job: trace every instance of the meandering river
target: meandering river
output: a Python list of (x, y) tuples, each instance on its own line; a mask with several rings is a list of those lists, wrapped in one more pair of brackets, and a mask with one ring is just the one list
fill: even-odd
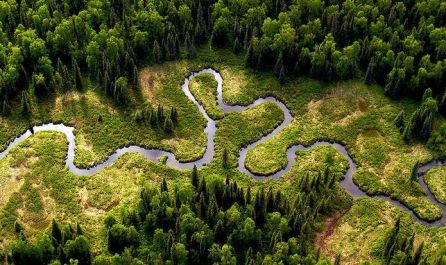
[[(187, 97), (196, 105), (200, 112), (206, 118), (207, 124), (205, 131), (207, 138), (207, 146), (204, 154), (199, 160), (185, 163), (178, 161), (173, 153), (167, 151), (156, 149), (147, 149), (134, 145), (118, 149), (104, 161), (90, 168), (85, 169), (76, 167), (74, 163), (75, 149), (76, 145), (75, 141), (74, 128), (60, 124), (52, 124), (52, 123), (35, 126), (13, 140), (4, 151), (0, 153), (0, 159), (4, 158), (12, 148), (24, 141), (34, 133), (42, 131), (55, 131), (64, 133), (68, 141), (68, 152), (66, 161), (66, 165), (70, 171), (77, 175), (92, 175), (110, 165), (125, 153), (135, 152), (143, 155), (150, 160), (157, 162), (160, 157), (164, 155), (168, 157), (166, 164), (177, 169), (191, 169), (194, 165), (201, 167), (208, 163), (213, 159), (215, 154), (214, 145), (214, 140), (216, 129), (216, 121), (210, 118), (202, 105), (198, 102), (189, 89), (189, 83), (196, 76), (204, 73), (208, 73), (213, 75), (217, 82), (217, 96), (218, 104), (224, 113), (235, 112), (240, 112), (257, 105), (267, 102), (271, 102), (277, 105), (284, 113), (284, 119), (282, 123), (271, 132), (255, 142), (240, 150), (238, 162), (238, 169), (242, 172), (254, 178), (260, 179), (271, 178), (278, 178), (288, 171), (295, 164), (296, 150), (305, 150), (310, 149), (316, 146), (331, 146), (335, 148), (348, 159), (349, 167), (343, 179), (340, 184), (352, 197), (356, 198), (368, 195), (357, 186), (353, 181), (353, 175), (358, 167), (344, 146), (338, 143), (333, 142), (319, 141), (308, 146), (296, 145), (289, 147), (286, 153), (288, 162), (287, 166), (274, 174), (267, 176), (258, 176), (249, 171), (245, 166), (246, 155), (249, 150), (271, 138), (291, 123), (292, 117), (288, 108), (280, 101), (273, 97), (259, 98), (252, 103), (246, 106), (232, 105), (227, 105), (223, 100), (223, 80), (221, 75), (215, 70), (209, 68), (200, 71), (191, 73), (184, 81), (182, 86), (182, 90)], [(440, 207), (443, 211), (442, 218), (434, 222), (428, 222), (418, 217), (412, 210), (402, 203), (385, 195), (381, 195), (375, 196), (389, 201), (408, 213), (416, 220), (428, 226), (443, 226), (446, 222), (446, 205), (439, 202), (428, 188), (423, 178), (425, 172), (431, 168), (436, 166), (445, 165), (446, 161), (442, 160), (433, 160), (419, 167), (417, 171), (419, 178), (419, 182), (429, 199)]]

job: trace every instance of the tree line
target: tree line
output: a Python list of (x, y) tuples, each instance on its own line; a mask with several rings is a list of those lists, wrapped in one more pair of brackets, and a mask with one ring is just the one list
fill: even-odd
[[(190, 184), (171, 189), (164, 178), (157, 189), (149, 184), (142, 189), (138, 205), (129, 209), (118, 218), (109, 215), (105, 220), (107, 234), (108, 250), (112, 255), (130, 256), (133, 263), (140, 262), (146, 264), (329, 264), (313, 247), (312, 237), (317, 231), (316, 221), (336, 208), (335, 191), (336, 177), (327, 170), (318, 174), (305, 174), (298, 185), (300, 192), (289, 194), (274, 188), (261, 188), (254, 190), (249, 187), (245, 188), (239, 186), (236, 181), (218, 176), (208, 177), (200, 176), (195, 167), (191, 174)], [(95, 258), (103, 262), (110, 261), (111, 257), (106, 254)]]
[(0, 109), (3, 115), (8, 115), (10, 111), (10, 101), (18, 97), (21, 102), (29, 102), (32, 96), (43, 97), (55, 90), (83, 89), (87, 82), (95, 82), (118, 104), (125, 104), (128, 100), (128, 87), (138, 83), (138, 62), (148, 62), (157, 63), (178, 58), (182, 49), (190, 57), (195, 53), (195, 45), (206, 41), (211, 25), (211, 2), (206, 0), (194, 1), (160, 1), (156, 0), (132, 1), (78, 0), (74, 1), (62, 0), (44, 0), (40, 1), (20, 0), (0, 1)]
[(436, 95), (441, 97), (444, 92), (446, 65), (446, 3), (436, 0), (406, 1), (373, 1), (369, 0), (347, 1), (297, 0), (299, 1), (279, 0), (226, 1), (220, 0), (212, 6), (213, 29), (211, 39), (214, 45), (233, 43), (234, 51), (246, 51), (246, 64), (257, 69), (272, 69), (280, 81), (284, 81), (285, 74), (294, 75), (308, 74), (318, 79), (335, 80), (361, 76), (365, 72), (365, 83), (376, 82), (384, 86), (386, 94), (393, 98), (408, 96), (419, 98), (427, 88), (431, 88)]

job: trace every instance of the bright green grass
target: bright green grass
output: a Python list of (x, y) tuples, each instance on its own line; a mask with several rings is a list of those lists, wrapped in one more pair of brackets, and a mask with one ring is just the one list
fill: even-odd
[[(204, 119), (192, 102), (181, 92), (181, 85), (185, 76), (190, 70), (178, 63), (175, 70), (170, 67), (170, 72), (165, 65), (158, 73), (155, 67), (150, 74), (157, 86), (151, 88), (149, 81), (145, 82), (142, 91), (133, 90), (131, 98), (135, 98), (139, 100), (131, 100), (127, 107), (118, 107), (105, 96), (98, 88), (91, 85), (84, 91), (58, 92), (50, 98), (42, 100), (34, 100), (32, 117), (25, 119), (20, 116), (18, 103), (12, 103), (14, 111), (10, 117), (0, 119), (0, 149), (4, 149), (11, 140), (33, 125), (49, 122), (63, 123), (75, 127), (76, 140), (78, 148), (76, 150), (75, 163), (82, 167), (88, 167), (103, 160), (120, 147), (135, 144), (147, 147), (162, 148), (174, 152), (179, 160), (184, 161), (197, 160), (205, 151), (206, 139), (204, 132), (205, 123)], [(166, 113), (170, 110), (171, 106), (175, 106), (178, 110), (179, 122), (175, 125), (173, 135), (166, 134), (160, 126), (154, 128), (146, 123), (138, 124), (133, 119), (133, 113), (148, 103), (155, 107), (160, 103), (164, 106)], [(150, 89), (151, 97), (144, 92)], [(147, 77), (142, 73), (141, 79)], [(98, 121), (101, 116), (103, 121)]]
[(446, 167), (442, 166), (440, 167), (436, 167), (431, 169), (425, 174), (424, 179), (429, 188), (438, 200), (443, 203), (446, 203)]
[[(422, 145), (407, 145), (403, 140), (398, 130), (393, 124), (393, 120), (403, 108), (407, 113), (411, 113), (416, 107), (415, 103), (407, 100), (396, 102), (392, 101), (384, 96), (381, 89), (377, 87), (368, 87), (357, 81), (342, 82), (328, 87), (321, 85), (312, 85), (312, 81), (301, 80), (300, 82), (291, 82), (276, 91), (272, 85), (272, 94), (283, 99), (293, 114), (293, 122), (283, 130), (279, 134), (248, 152), (245, 165), (257, 174), (271, 174), (287, 166), (286, 149), (295, 144), (303, 144), (308, 145), (322, 139), (334, 140), (345, 145), (354, 159), (359, 164), (358, 171), (354, 176), (354, 180), (359, 186), (370, 194), (383, 193), (405, 202), (423, 218), (431, 220), (441, 217), (441, 210), (434, 204), (429, 201), (418, 184), (411, 184), (410, 179), (411, 168), (419, 161), (426, 161), (436, 156)], [(250, 95), (261, 90), (261, 86), (254, 91), (249, 84), (240, 89), (241, 93)], [(271, 94), (269, 90), (263, 94)]]
[(415, 243), (417, 247), (421, 242), (425, 242), (424, 254), (433, 263), (439, 250), (443, 248), (445, 240), (446, 232), (445, 228), (428, 228), (418, 223), (413, 221), (409, 215), (390, 203), (381, 199), (369, 198), (361, 198), (356, 201), (351, 209), (339, 220), (333, 235), (326, 242), (327, 250), (323, 252), (333, 258), (339, 253), (344, 264), (357, 264), (361, 261), (373, 261), (373, 264), (383, 264), (382, 253), (387, 237), (398, 217), (401, 217), (401, 226), (400, 234), (406, 236), (411, 236), (412, 233), (416, 232)]
[(199, 103), (204, 107), (208, 115), (215, 120), (220, 119), (225, 115), (221, 109), (218, 105), (217, 100), (217, 82), (212, 74), (206, 74), (208, 73), (196, 76), (189, 84), (190, 90)]

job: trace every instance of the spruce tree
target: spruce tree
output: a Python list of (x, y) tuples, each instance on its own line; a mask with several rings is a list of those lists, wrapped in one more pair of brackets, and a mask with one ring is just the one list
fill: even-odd
[(151, 125), (154, 126), (157, 124), (157, 115), (156, 111), (152, 108), (150, 108), (149, 120)]
[(5, 99), (7, 98), (5, 98), (2, 104), (2, 115), (3, 117), (7, 117), (10, 113), (10, 107), (7, 100)]
[(395, 127), (396, 125), (397, 129), (398, 127), (401, 133), (404, 129), (405, 124), (404, 123), (404, 110), (402, 110), (397, 116), (394, 121)]
[(163, 128), (166, 133), (172, 133), (173, 129), (173, 123), (170, 117), (168, 115), (165, 119)]
[(284, 84), (285, 82), (285, 69), (283, 65), (282, 65), (280, 69), (279, 75), (278, 76), (278, 80), (280, 84)]
[(281, 69), (283, 65), (283, 54), (281, 51), (277, 59), (273, 70), (277, 77), (278, 76), (279, 76)]
[(251, 204), (252, 202), (251, 187), (252, 186), (249, 186), (246, 194), (246, 202), (247, 204)]
[(165, 178), (163, 178), (160, 188), (160, 191), (163, 192), (168, 192), (168, 186)]
[(238, 38), (235, 38), (233, 46), (233, 52), (235, 53), (239, 53), (241, 51), (241, 47), (240, 42)]
[(162, 121), (163, 123), (165, 116), (164, 118), (164, 113), (163, 106), (160, 104), (158, 104), (157, 115), (157, 121), (161, 123)]
[(55, 239), (58, 244), (62, 243), (62, 232), (57, 222), (53, 219), (52, 222), (51, 234), (54, 239)]
[(202, 176), (202, 178), (200, 182), (200, 186), (199, 187), (200, 193), (204, 195), (207, 200), (207, 188), (206, 181), (204, 176)]
[(253, 49), (252, 44), (250, 44), (247, 50), (245, 57), (245, 65), (248, 66), (252, 66), (253, 56)]
[(369, 63), (366, 71), (365, 78), (364, 80), (365, 84), (370, 85), (373, 81), (374, 77), (374, 73), (375, 61), (373, 56)]
[(412, 182), (414, 182), (418, 180), (418, 174), (419, 162), (417, 161), (415, 165), (413, 167), (411, 173), (411, 178), (410, 178)]
[(76, 229), (76, 233), (79, 237), (79, 235), (83, 235), (84, 233), (82, 228), (80, 224), (77, 222)]
[(421, 260), (422, 253), (424, 248), (424, 242), (422, 242), (417, 248), (413, 256), (411, 264), (419, 264)]
[(443, 95), (440, 100), (438, 109), (441, 114), (446, 117), (446, 88), (445, 91)]
[(171, 120), (175, 123), (179, 122), (178, 121), (178, 115), (177, 111), (175, 107), (172, 107), (171, 109), (170, 116)]
[(30, 107), (28, 99), (28, 97), (25, 91), (23, 91), (21, 97), (21, 112), (22, 116), (28, 116), (30, 113)]
[(224, 169), (228, 169), (229, 167), (229, 159), (227, 150), (226, 147), (223, 151), (222, 158), (222, 164)]
[(153, 54), (153, 61), (156, 63), (160, 63), (162, 58), (161, 49), (159, 44), (157, 40), (155, 40), (153, 44), (153, 50), (152, 48)]
[(192, 184), (195, 188), (196, 189), (198, 189), (199, 186), (198, 173), (196, 165), (194, 165), (191, 176), (191, 180)]

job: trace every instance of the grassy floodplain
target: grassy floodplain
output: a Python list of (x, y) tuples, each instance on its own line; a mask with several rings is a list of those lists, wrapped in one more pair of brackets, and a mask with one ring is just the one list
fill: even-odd
[(431, 169), (425, 174), (424, 179), (429, 188), (435, 196), (440, 202), (445, 203), (446, 201), (446, 167), (442, 166), (441, 168), (440, 166)]
[[(392, 121), (402, 109), (411, 114), (417, 104), (410, 100), (393, 101), (385, 97), (379, 86), (367, 86), (356, 80), (333, 83), (325, 83), (305, 78), (291, 79), (281, 86), (272, 74), (245, 69), (242, 58), (226, 50), (212, 50), (203, 47), (194, 60), (182, 60), (144, 68), (140, 73), (141, 89), (133, 88), (131, 101), (127, 107), (117, 107), (103, 96), (92, 82), (84, 91), (59, 92), (46, 99), (33, 101), (33, 115), (27, 120), (16, 111), (9, 118), (1, 120), (0, 146), (4, 149), (11, 140), (32, 125), (47, 122), (61, 122), (75, 127), (76, 145), (75, 165), (87, 167), (103, 160), (118, 148), (130, 144), (170, 150), (182, 161), (194, 161), (204, 153), (207, 138), (203, 131), (205, 121), (196, 108), (181, 91), (181, 84), (189, 72), (211, 66), (223, 75), (223, 97), (226, 103), (246, 105), (259, 97), (274, 96), (286, 104), (293, 116), (292, 123), (272, 139), (250, 151), (245, 165), (257, 173), (268, 174), (286, 166), (285, 150), (290, 146), (299, 143), (307, 145), (319, 140), (329, 139), (344, 144), (359, 166), (353, 180), (369, 194), (385, 194), (402, 201), (424, 219), (432, 220), (441, 216), (441, 210), (429, 201), (418, 185), (410, 182), (410, 172), (416, 162), (426, 161), (437, 156), (420, 143), (406, 145)], [(93, 254), (106, 252), (105, 230), (102, 224), (105, 217), (111, 215), (120, 216), (126, 207), (133, 206), (144, 183), (150, 182), (156, 187), (164, 177), (172, 188), (189, 182), (190, 171), (179, 171), (159, 163), (154, 163), (137, 154), (127, 154), (111, 166), (90, 177), (75, 176), (64, 167), (67, 143), (62, 133), (44, 132), (35, 135), (11, 151), (7, 158), (0, 160), (1, 206), (0, 235), (5, 239), (14, 239), (14, 222), (19, 218), (30, 235), (48, 228), (53, 217), (61, 221), (82, 223), (93, 245)], [(275, 104), (266, 103), (240, 113), (223, 114), (216, 103), (216, 82), (210, 75), (202, 75), (191, 81), (191, 90), (212, 118), (218, 119), (215, 143), (216, 155), (213, 161), (198, 172), (205, 176), (220, 175), (229, 176), (244, 187), (251, 186), (255, 189), (272, 186), (293, 193), (304, 172), (315, 174), (329, 166), (340, 178), (348, 168), (347, 159), (330, 147), (320, 147), (298, 152), (295, 166), (279, 180), (257, 181), (238, 172), (236, 166), (240, 148), (258, 140), (261, 136), (269, 133), (283, 121), (283, 113)], [(379, 199), (367, 198), (354, 201), (338, 186), (338, 212), (349, 211), (341, 219), (333, 234), (327, 240), (323, 253), (332, 258), (339, 252), (345, 262), (354, 264), (358, 258), (366, 260), (379, 256), (376, 250), (382, 248), (384, 237), (398, 215), (402, 215), (406, 233), (419, 232), (416, 243), (424, 239), (428, 253), (434, 253), (440, 244), (444, 244), (443, 229), (428, 229), (414, 222), (397, 208)], [(155, 107), (160, 104), (167, 110), (174, 105), (178, 110), (179, 121), (172, 135), (164, 133), (162, 128), (143, 123), (138, 125), (133, 119), (134, 111), (148, 105)], [(222, 153), (225, 148), (229, 154), (230, 169), (222, 169)], [(426, 182), (442, 175), (434, 170), (426, 175)], [(321, 218), (316, 225), (322, 231), (324, 222)], [(441, 193), (433, 189), (434, 193), (441, 198)], [(362, 240), (372, 243), (364, 245)]]

